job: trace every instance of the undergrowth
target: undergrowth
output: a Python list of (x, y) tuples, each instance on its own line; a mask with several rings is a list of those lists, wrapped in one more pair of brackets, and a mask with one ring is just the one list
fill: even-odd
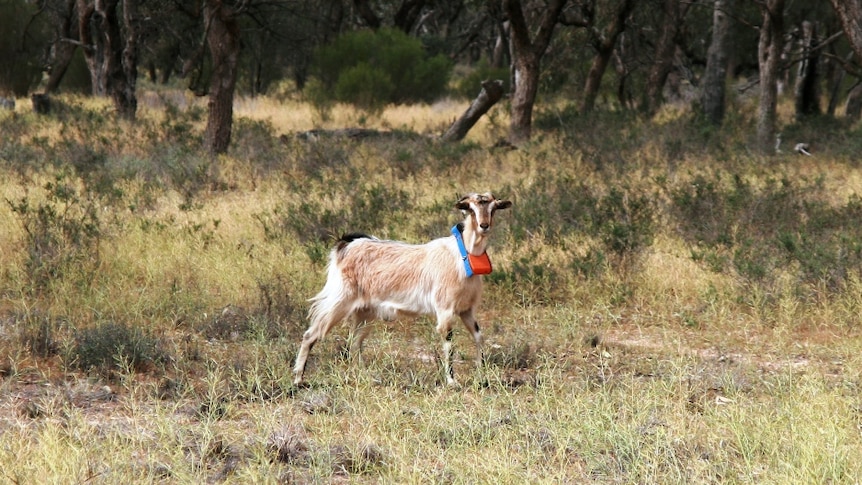
[[(477, 143), (447, 144), (412, 136), (368, 140), (304, 139), (291, 133), (302, 129), (247, 112), (238, 114), (234, 142), (227, 154), (215, 158), (200, 148), (203, 108), (168, 106), (119, 124), (103, 106), (69, 97), (57, 116), (1, 115), (0, 158), (0, 269), (0, 476), (9, 481), (333, 482), (510, 483), (612, 482), (637, 483), (854, 483), (862, 476), (858, 424), (858, 318), (862, 275), (861, 188), (857, 165), (841, 143), (811, 159), (782, 154), (766, 158), (748, 151), (748, 117), (729, 112), (730, 125), (716, 130), (686, 116), (650, 122), (627, 113), (584, 115), (564, 106), (539, 113), (536, 141), (514, 152)], [(460, 194), (487, 189), (514, 201), (513, 210), (498, 214), (489, 251), (495, 270), (486, 279), (479, 319), (485, 339), (485, 361), (476, 367), (469, 333), (455, 330), (455, 371), (461, 387), (447, 388), (440, 367), (442, 347), (431, 317), (377, 324), (360, 357), (347, 355), (348, 325), (334, 328), (311, 354), (307, 387), (292, 386), (291, 365), (307, 322), (308, 299), (322, 287), (327, 256), (336, 237), (354, 231), (416, 243), (443, 236), (461, 216), (453, 207)], [(834, 122), (789, 125), (784, 134), (822, 134), (840, 142)], [(413, 120), (371, 121), (383, 127), (412, 126)]]

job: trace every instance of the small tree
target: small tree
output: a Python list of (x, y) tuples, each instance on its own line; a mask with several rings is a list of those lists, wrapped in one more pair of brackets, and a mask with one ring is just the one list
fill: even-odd
[(451, 70), (451, 62), (442, 55), (428, 57), (420, 41), (394, 29), (381, 29), (377, 31), (366, 30), (351, 32), (341, 36), (329, 45), (320, 48), (315, 52), (313, 70), (320, 83), (318, 96), (330, 101), (338, 101), (352, 104), (366, 110), (376, 110), (389, 103), (430, 102), (444, 93)]
[(757, 121), (757, 141), (760, 151), (765, 154), (773, 152), (776, 129), (777, 109), (777, 85), (778, 69), (781, 52), (783, 32), (783, 17), (785, 0), (767, 0), (761, 7), (763, 22), (760, 28), (758, 55), (760, 75), (760, 94)]

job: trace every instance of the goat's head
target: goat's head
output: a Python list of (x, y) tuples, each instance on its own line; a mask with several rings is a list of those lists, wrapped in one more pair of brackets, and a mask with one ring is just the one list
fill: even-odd
[(456, 208), (462, 211), (465, 215), (469, 214), (467, 222), (472, 224), (472, 228), (479, 234), (486, 234), (493, 228), (493, 216), (496, 210), (500, 210), (510, 208), (512, 204), (509, 200), (498, 200), (489, 192), (482, 194), (474, 193), (468, 194), (461, 198), (456, 205)]

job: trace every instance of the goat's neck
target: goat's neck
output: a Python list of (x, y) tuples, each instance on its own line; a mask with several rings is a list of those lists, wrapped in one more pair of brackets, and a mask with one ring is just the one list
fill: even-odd
[(479, 256), (485, 253), (488, 243), (487, 236), (479, 233), (477, 229), (475, 228), (472, 220), (468, 217), (463, 223), (462, 238), (467, 252), (475, 256)]

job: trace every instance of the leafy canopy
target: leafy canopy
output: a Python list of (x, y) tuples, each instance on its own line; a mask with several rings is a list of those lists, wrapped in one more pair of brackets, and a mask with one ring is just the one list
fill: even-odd
[(314, 58), (313, 71), (319, 82), (320, 95), (331, 101), (348, 103), (364, 109), (377, 110), (390, 103), (404, 103), (427, 102), (434, 100), (445, 92), (452, 66), (450, 61), (442, 55), (429, 56), (423, 47), (421, 41), (395, 29), (381, 29), (375, 32), (367, 30), (349, 32), (339, 37), (332, 43), (317, 49)]

